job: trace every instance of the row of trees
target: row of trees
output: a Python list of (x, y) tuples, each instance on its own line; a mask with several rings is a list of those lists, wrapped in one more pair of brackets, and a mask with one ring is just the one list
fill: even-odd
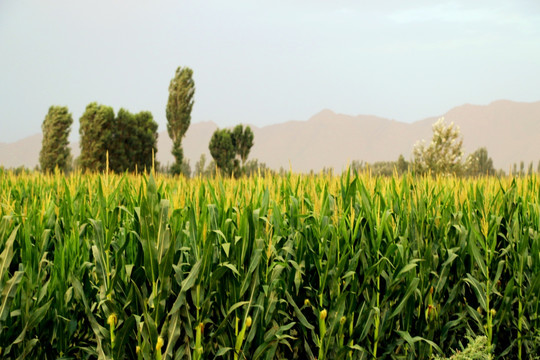
[[(80, 119), (80, 142), (81, 154), (75, 165), (84, 171), (102, 171), (106, 169), (116, 172), (134, 171), (148, 169), (156, 165), (155, 157), (157, 152), (157, 124), (148, 110), (133, 114), (123, 108), (115, 115), (113, 108), (93, 102), (89, 104)], [(169, 169), (172, 174), (184, 174), (189, 176), (189, 164), (185, 162), (182, 141), (191, 123), (191, 114), (194, 103), (195, 86), (193, 78), (193, 71), (187, 67), (178, 67), (169, 85), (169, 95), (166, 107), (167, 131), (173, 143), (172, 154), (176, 160)], [(63, 171), (69, 170), (72, 162), (68, 142), (68, 138), (73, 120), (67, 107), (51, 106), (42, 125), (43, 139), (40, 155), (40, 166), (43, 171), (49, 172), (57, 168)], [(249, 126), (238, 125), (232, 130), (226, 129), (218, 130), (213, 134), (209, 147), (216, 168), (227, 174), (240, 174), (245, 168), (247, 159), (255, 137)]]
[[(524, 161), (520, 161), (519, 165), (516, 163), (513, 164), (510, 169), (511, 174), (516, 175), (522, 176), (526, 175), (530, 175), (534, 173), (534, 166), (533, 162), (530, 162), (526, 170), (525, 167), (525, 163)], [(540, 161), (538, 161), (537, 166), (536, 173), (540, 174)]]
[(150, 112), (144, 111), (137, 114), (133, 114), (123, 108), (119, 110), (116, 116), (112, 107), (98, 104), (94, 102), (87, 106), (85, 111), (80, 120), (80, 129), (79, 127), (81, 154), (78, 164), (82, 170), (103, 171), (107, 168), (114, 172), (119, 172), (149, 169), (154, 165), (157, 148), (157, 130), (158, 126)]
[[(80, 141), (81, 154), (76, 164), (84, 171), (102, 171), (106, 169), (116, 172), (132, 171), (148, 169), (155, 165), (155, 156), (157, 152), (157, 125), (150, 112), (145, 111), (135, 114), (121, 108), (116, 116), (112, 107), (98, 104), (94, 102), (89, 104), (80, 119)], [(181, 142), (190, 124), (195, 88), (191, 69), (179, 67), (169, 85), (169, 97), (166, 109), (166, 114), (168, 122), (167, 127), (169, 135), (173, 141), (173, 148), (172, 152), (176, 160), (170, 171), (176, 174), (181, 172), (183, 160), (183, 153)], [(69, 170), (71, 156), (68, 145), (68, 137), (73, 121), (67, 107), (52, 106), (49, 111), (42, 125), (43, 136), (42, 147), (40, 154), (40, 165), (42, 170), (48, 172), (57, 168), (63, 171)]]
[(481, 147), (469, 155), (463, 161), (463, 151), (462, 147), (463, 143), (459, 128), (452, 123), (448, 125), (444, 122), (444, 119), (439, 119), (433, 126), (433, 134), (431, 142), (427, 145), (425, 141), (420, 141), (415, 144), (413, 148), (413, 152), (412, 161), (406, 161), (403, 155), (400, 155), (397, 161), (382, 161), (371, 163), (353, 161), (350, 167), (352, 170), (361, 171), (369, 170), (373, 175), (391, 176), (396, 173), (400, 175), (407, 172), (412, 171), (418, 174), (449, 175), (471, 176), (503, 174), (501, 171), (497, 172), (494, 168), (492, 159), (488, 156), (488, 152), (485, 147)]
[[(195, 163), (193, 171), (192, 173), (189, 164), (187, 164), (187, 175), (195, 177), (213, 177), (217, 175), (218, 171), (226, 174), (223, 170), (219, 168), (213, 159), (207, 163), (207, 158), (205, 154), (201, 154), (200, 159)], [(278, 173), (267, 167), (265, 163), (260, 162), (256, 159), (252, 159), (245, 162), (242, 166), (232, 173), (235, 176), (248, 176), (248, 177), (256, 175), (269, 173), (274, 174)], [(285, 171), (279, 173), (283, 175)]]
[[(193, 78), (193, 71), (189, 68), (185, 68), (179, 67), (169, 85), (169, 96), (166, 109), (166, 115), (168, 123), (167, 128), (168, 133), (173, 142), (173, 146), (172, 153), (175, 158), (175, 163), (172, 165), (170, 170), (172, 174), (178, 174), (183, 173), (188, 176), (189, 166), (184, 159), (184, 154), (182, 144), (182, 140), (186, 133), (191, 123), (191, 113), (194, 102), (195, 86)], [(253, 145), (254, 135), (249, 126), (244, 129), (243, 125), (238, 125), (232, 131), (228, 129), (215, 130), (209, 144), (209, 149), (217, 168), (228, 175), (241, 173), (245, 166), (250, 150)], [(241, 160), (242, 166), (239, 165)]]
[[(88, 105), (80, 120), (81, 155), (76, 163), (82, 170), (102, 171), (107, 168), (115, 172), (133, 171), (152, 168), (155, 164), (155, 157), (157, 150), (157, 126), (150, 112), (144, 111), (134, 115), (124, 109), (120, 109), (116, 117), (112, 108), (95, 102)], [(462, 139), (459, 128), (452, 123), (447, 125), (442, 117), (434, 124), (432, 141), (427, 145), (424, 141), (416, 143), (413, 148), (413, 159), (409, 164), (401, 154), (397, 161), (377, 162), (372, 164), (353, 162), (352, 168), (358, 170), (369, 168), (377, 175), (392, 175), (395, 171), (399, 174), (410, 171), (421, 174), (491, 175), (496, 173), (486, 148), (480, 148), (463, 160)], [(193, 71), (187, 67), (178, 67), (169, 85), (169, 95), (166, 107), (167, 131), (173, 143), (172, 154), (176, 160), (169, 169), (172, 174), (183, 173), (188, 176), (190, 172), (189, 165), (184, 158), (182, 141), (191, 123), (191, 113), (194, 103), (195, 86), (193, 78)], [(248, 172), (246, 161), (253, 145), (254, 135), (249, 126), (238, 125), (233, 129), (219, 129), (214, 132), (209, 144), (209, 149), (214, 161), (210, 164), (213, 168), (205, 170), (204, 163), (196, 165), (196, 173), (200, 174), (219, 170), (228, 175), (237, 175)], [(68, 145), (68, 138), (73, 119), (67, 107), (51, 106), (43, 124), (43, 142), (40, 154), (40, 164), (43, 171), (51, 171), (56, 168), (63, 170), (69, 169), (71, 161)], [(250, 164), (250, 169), (260, 169), (260, 164)], [(524, 173), (524, 167), (522, 163), (520, 173)], [(532, 172), (532, 164), (528, 171)]]
[[(84, 171), (102, 171), (107, 168), (112, 171), (119, 172), (150, 169), (154, 163), (157, 150), (157, 125), (150, 112), (145, 111), (135, 114), (121, 108), (116, 116), (112, 107), (98, 104), (94, 102), (89, 104), (80, 119), (80, 138), (81, 156), (75, 161), (75, 165)], [(62, 171), (70, 170), (72, 162), (70, 151), (68, 145), (68, 138), (73, 120), (68, 108), (64, 106), (51, 106), (42, 125), (43, 137), (39, 160), (42, 171), (49, 172), (53, 171), (57, 168)]]
[[(106, 167), (115, 172), (133, 171), (151, 168), (155, 163), (155, 157), (157, 150), (157, 126), (150, 112), (144, 111), (134, 115), (124, 109), (120, 109), (116, 117), (112, 108), (95, 102), (88, 105), (80, 120), (81, 155), (76, 163), (82, 170), (103, 171)], [(391, 175), (395, 173), (401, 174), (410, 170), (420, 174), (450, 174), (474, 176), (479, 175), (492, 175), (496, 173), (486, 148), (480, 148), (471, 154), (463, 161), (462, 139), (459, 129), (452, 123), (448, 125), (441, 119), (434, 124), (432, 141), (427, 146), (424, 141), (416, 143), (413, 149), (413, 160), (409, 164), (401, 154), (397, 161), (376, 162), (371, 164), (355, 161), (350, 165), (353, 170), (364, 170), (368, 168), (376, 175)], [(232, 129), (219, 129), (214, 132), (209, 144), (209, 150), (214, 160), (205, 168), (206, 159), (202, 158), (195, 167), (195, 175), (212, 174), (218, 169), (226, 174), (245, 174), (267, 168), (264, 164), (254, 163), (246, 164), (249, 153), (253, 145), (254, 135), (250, 127), (239, 125)], [(170, 170), (174, 174), (182, 173), (188, 177), (191, 171), (183, 155), (182, 140), (190, 124), (193, 104), (194, 85), (191, 68), (178, 68), (169, 88), (169, 100), (167, 106), (168, 132), (173, 142), (173, 153), (175, 161)], [(69, 169), (71, 161), (68, 145), (68, 137), (73, 118), (66, 107), (51, 106), (42, 126), (44, 138), (40, 158), (41, 168), (45, 171), (51, 171), (57, 167), (63, 170)], [(523, 162), (520, 168), (520, 173), (525, 173)], [(515, 165), (514, 174), (518, 173)]]

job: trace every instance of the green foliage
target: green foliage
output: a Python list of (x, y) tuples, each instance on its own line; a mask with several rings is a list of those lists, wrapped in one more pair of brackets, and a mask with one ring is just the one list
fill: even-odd
[[(232, 131), (227, 129), (217, 130), (214, 133), (209, 144), (209, 149), (211, 154), (220, 170), (231, 176), (233, 172), (237, 175), (241, 175), (242, 172), (246, 172), (244, 168), (251, 148), (253, 145), (254, 135), (250, 127), (248, 126), (244, 129), (243, 125), (237, 125)], [(240, 167), (240, 163), (239, 159), (242, 163), (242, 168)], [(240, 159), (235, 158), (238, 156)]]
[(82, 170), (99, 171), (104, 171), (108, 165), (108, 170), (119, 173), (127, 171), (131, 172), (149, 170), (155, 165), (155, 158), (157, 151), (157, 130), (158, 126), (150, 112), (144, 111), (134, 115), (122, 107), (115, 118), (114, 111), (111, 107), (90, 103), (80, 120), (81, 145), (81, 155), (77, 163)]
[(84, 171), (96, 171), (101, 172), (105, 170), (107, 165), (107, 152), (109, 149), (115, 119), (113, 107), (98, 104), (95, 102), (89, 104), (80, 119), (80, 125), (79, 129), (80, 137), (80, 144), (81, 154), (78, 162), (80, 167)]
[(56, 168), (64, 172), (69, 170), (71, 159), (68, 137), (73, 120), (71, 115), (67, 107), (57, 106), (51, 106), (43, 122), (42, 127), (43, 136), (42, 143), (42, 147), (39, 156), (39, 160), (42, 172), (52, 172)]
[(139, 171), (150, 170), (155, 163), (155, 158), (157, 151), (157, 130), (158, 126), (150, 112), (144, 111), (137, 114), (132, 114), (125, 109), (121, 108), (116, 116), (108, 143), (109, 159), (109, 169), (114, 172)]
[(488, 155), (487, 149), (484, 147), (478, 149), (473, 153), (468, 156), (465, 165), (465, 173), (470, 176), (494, 175), (496, 172), (493, 166), (493, 161)]
[(409, 170), (409, 164), (401, 154), (397, 161), (380, 161), (372, 163), (366, 163), (357, 161), (353, 161), (350, 165), (349, 170), (361, 172), (368, 171), (373, 175), (378, 176), (392, 176), (396, 174), (401, 175), (406, 174)]
[(491, 348), (496, 359), (533, 359), (540, 351), (540, 319), (538, 315), (540, 295), (540, 198), (537, 177), (461, 179), (405, 176), (388, 178), (365, 175), (272, 176), (234, 179), (195, 179), (106, 174), (70, 175), (15, 174), (4, 170), (0, 185), (0, 356), (4, 359), (361, 359), (429, 359), (460, 347), (467, 335), (483, 335), (469, 348)]
[(434, 360), (489, 360), (493, 359), (491, 348), (487, 343), (487, 338), (484, 336), (480, 336), (475, 339), (468, 337), (469, 342), (468, 346), (460, 351), (455, 351), (453, 355), (449, 358), (435, 357)]
[[(135, 115), (135, 122), (136, 126), (132, 130), (135, 134), (135, 144), (129, 146), (134, 152), (132, 155), (132, 162), (135, 162), (140, 170), (146, 169), (150, 170), (153, 166), (157, 166), (156, 155), (158, 150), (157, 145), (158, 132), (157, 134), (158, 124), (153, 119), (152, 114), (148, 111), (143, 111)], [(129, 168), (129, 170), (133, 170), (133, 168)]]
[(195, 85), (193, 79), (193, 70), (187, 67), (178, 67), (174, 76), (169, 85), (169, 96), (166, 108), (166, 115), (168, 123), (167, 128), (168, 133), (173, 143), (173, 148), (172, 153), (175, 158), (176, 162), (171, 168), (172, 174), (178, 174), (182, 173), (183, 153), (181, 142), (190, 125), (191, 119), (191, 113), (194, 102), (193, 98), (195, 91)]
[(218, 129), (213, 134), (210, 141), (209, 146), (210, 153), (218, 167), (221, 171), (230, 176), (238, 167), (238, 162), (234, 160), (237, 152), (233, 142), (231, 131), (227, 129)]
[(433, 137), (431, 143), (426, 146), (425, 142), (417, 142), (413, 149), (413, 168), (417, 174), (424, 174), (429, 172), (434, 175), (438, 174), (443, 175), (460, 174), (462, 169), (461, 159), (462, 157), (462, 146), (463, 140), (460, 136), (460, 132), (459, 128), (453, 124), (445, 125), (444, 118), (440, 118), (433, 126)]
[(236, 153), (240, 158), (242, 162), (242, 165), (244, 165), (248, 157), (250, 150), (253, 145), (254, 135), (250, 127), (248, 125), (244, 130), (243, 125), (238, 125), (231, 131), (231, 137), (233, 145), (236, 150)]

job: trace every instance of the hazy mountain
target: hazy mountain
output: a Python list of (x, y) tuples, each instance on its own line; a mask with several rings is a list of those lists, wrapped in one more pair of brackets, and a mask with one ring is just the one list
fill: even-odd
[[(373, 116), (362, 115), (354, 116), (337, 114), (329, 110), (324, 110), (305, 121), (293, 121), (262, 127), (251, 126), (255, 135), (255, 144), (250, 154), (251, 159), (256, 158), (275, 169), (292, 167), (294, 171), (306, 172), (312, 169), (319, 172), (324, 166), (342, 170), (350, 161), (359, 160), (370, 162), (397, 159), (400, 153), (409, 159), (415, 141), (424, 139), (429, 142), (432, 134), (431, 127), (438, 117), (429, 118), (412, 123), (405, 123)], [(464, 150), (466, 155), (480, 147), (486, 147), (496, 167), (507, 171), (512, 164), (524, 161), (526, 166), (533, 160), (535, 169), (540, 157), (540, 102), (525, 103), (502, 100), (483, 106), (466, 104), (453, 109), (443, 115), (447, 122), (453, 122), (460, 127), (464, 140)], [(37, 164), (42, 136), (38, 134), (10, 144), (0, 144), (0, 164), (9, 167), (22, 166), (33, 167)], [(217, 126), (214, 122), (192, 123), (184, 140), (184, 152), (193, 168), (202, 153), (206, 154), (208, 163), (211, 159), (208, 148), (209, 139)], [(166, 131), (159, 133), (157, 158), (164, 165), (174, 160), (171, 154), (172, 143)], [(78, 144), (74, 144), (73, 155), (78, 156)]]
[(42, 135), (40, 133), (25, 138), (12, 143), (0, 143), (0, 166), (4, 166), (5, 168), (24, 166), (30, 168), (34, 168), (39, 162), (39, 153), (41, 149)]

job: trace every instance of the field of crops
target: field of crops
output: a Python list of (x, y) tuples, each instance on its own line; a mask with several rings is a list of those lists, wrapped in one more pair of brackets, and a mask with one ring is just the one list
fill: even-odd
[(184, 179), (156, 176), (14, 174), (0, 171), (0, 357), (6, 359), (368, 359), (428, 359), (433, 355), (448, 355), (466, 341), (466, 335), (485, 335), (494, 347), (495, 357), (507, 359), (531, 359), (540, 353), (540, 185), (536, 176), (518, 179), (377, 178), (366, 175), (322, 176), (266, 176), (247, 179)]

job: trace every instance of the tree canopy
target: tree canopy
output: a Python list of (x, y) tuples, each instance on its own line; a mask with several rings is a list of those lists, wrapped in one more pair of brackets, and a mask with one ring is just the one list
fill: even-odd
[[(228, 174), (234, 173), (238, 175), (245, 166), (250, 150), (254, 143), (254, 135), (250, 127), (248, 126), (244, 129), (243, 125), (238, 125), (232, 130), (226, 129), (216, 130), (210, 140), (209, 147), (210, 152), (218, 168)], [(242, 169), (240, 166), (240, 159), (242, 162)]]
[(238, 161), (235, 161), (236, 148), (235, 149), (230, 130), (226, 129), (217, 129), (212, 136), (209, 145), (210, 152), (218, 168), (225, 173), (230, 175), (238, 166)]
[(151, 169), (154, 161), (152, 156), (155, 156), (157, 149), (157, 130), (158, 126), (150, 112), (144, 111), (137, 114), (133, 114), (123, 108), (118, 111), (111, 134), (111, 138), (109, 150), (109, 169), (115, 172), (134, 171), (141, 171), (145, 169)]
[(83, 170), (102, 171), (107, 168), (107, 152), (109, 161), (108, 169), (115, 172), (134, 171), (138, 170), (151, 169), (154, 164), (157, 151), (157, 130), (158, 126), (150, 112), (144, 111), (134, 115), (122, 107), (115, 118), (113, 108), (92, 102), (87, 108), (80, 120), (81, 146), (81, 153), (79, 164)]
[(463, 139), (461, 137), (459, 128), (452, 123), (448, 125), (445, 123), (444, 118), (440, 118), (433, 126), (433, 135), (431, 143), (427, 147), (424, 141), (416, 143), (413, 149), (413, 168), (418, 173), (427, 173), (447, 175), (452, 174), (459, 174), (461, 171), (461, 160), (463, 155), (462, 148)]
[(109, 143), (113, 137), (111, 133), (115, 117), (113, 107), (102, 105), (92, 102), (87, 107), (80, 119), (80, 123), (79, 132), (81, 137), (80, 142), (81, 154), (79, 160), (79, 165), (83, 170), (96, 171), (104, 171), (106, 168), (107, 151), (109, 150)]
[(169, 96), (166, 108), (167, 126), (168, 133), (173, 143), (172, 153), (175, 158), (175, 162), (171, 168), (172, 174), (179, 174), (182, 170), (183, 158), (182, 139), (190, 126), (191, 118), (191, 112), (193, 107), (194, 101), (193, 97), (195, 92), (195, 87), (193, 77), (193, 71), (188, 67), (178, 67), (174, 76), (169, 85)]
[(71, 160), (68, 137), (73, 121), (72, 117), (67, 107), (59, 106), (51, 106), (42, 124), (43, 137), (42, 142), (42, 147), (39, 156), (39, 160), (42, 171), (50, 172), (57, 168), (62, 171), (68, 170)]
[(250, 127), (248, 126), (244, 129), (243, 125), (238, 125), (232, 130), (231, 135), (232, 141), (237, 155), (239, 156), (242, 162), (244, 166), (247, 159), (252, 146), (253, 147), (254, 135)]

